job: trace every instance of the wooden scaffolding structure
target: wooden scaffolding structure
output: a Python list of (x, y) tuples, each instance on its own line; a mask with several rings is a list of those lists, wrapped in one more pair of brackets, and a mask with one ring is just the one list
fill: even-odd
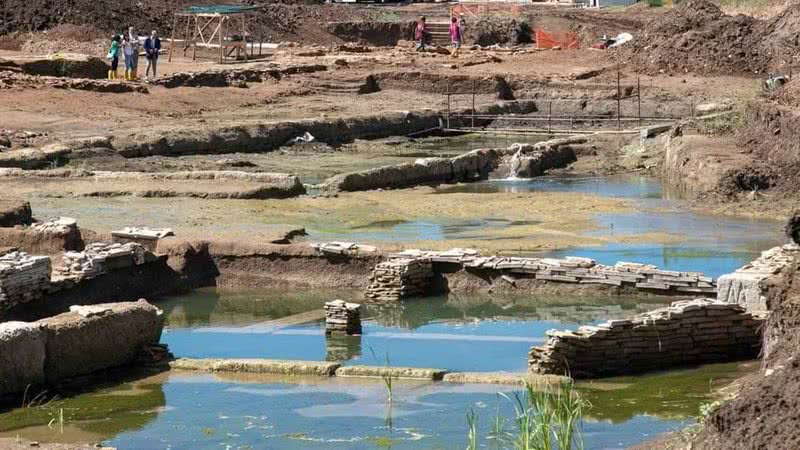
[[(235, 54), (237, 61), (241, 55), (248, 61), (248, 39), (253, 40), (248, 25), (248, 13), (261, 8), (256, 6), (214, 5), (206, 6), (193, 6), (175, 14), (171, 36), (169, 56), (171, 62), (177, 39), (182, 41), (184, 57), (190, 47), (192, 51), (192, 60), (196, 60), (197, 54), (197, 47), (212, 48), (218, 47), (219, 51), (218, 56), (220, 64)], [(252, 57), (255, 48), (251, 44), (250, 49)]]

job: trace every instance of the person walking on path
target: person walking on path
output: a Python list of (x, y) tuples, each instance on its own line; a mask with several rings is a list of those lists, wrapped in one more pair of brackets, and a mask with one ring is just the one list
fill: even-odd
[(457, 18), (453, 15), (449, 28), (449, 33), (453, 49), (451, 53), (451, 57), (457, 57), (461, 47), (462, 39), (462, 33), (460, 25), (458, 22)]
[(125, 80), (132, 81), (133, 67), (133, 56), (134, 52), (132, 43), (129, 39), (128, 35), (124, 35), (122, 42), (122, 48), (124, 57), (125, 67)]
[(114, 35), (112, 39), (112, 43), (107, 56), (111, 63), (111, 68), (108, 73), (108, 79), (113, 80), (117, 79), (118, 64), (119, 60), (120, 52), (120, 35)]
[(145, 40), (144, 45), (147, 60), (146, 73), (145, 77), (148, 77), (152, 68), (152, 77), (155, 78), (157, 71), (157, 63), (161, 47), (161, 43), (156, 31), (154, 29), (150, 36)]
[(425, 51), (425, 42), (427, 38), (428, 33), (426, 23), (426, 19), (423, 15), (418, 21), (415, 31), (415, 39), (417, 42), (416, 51)]
[(137, 33), (132, 25), (128, 30), (128, 39), (131, 43), (133, 49), (132, 62), (132, 67), (131, 80), (137, 80), (138, 76), (138, 62), (140, 49), (141, 45), (139, 39), (138, 33)]

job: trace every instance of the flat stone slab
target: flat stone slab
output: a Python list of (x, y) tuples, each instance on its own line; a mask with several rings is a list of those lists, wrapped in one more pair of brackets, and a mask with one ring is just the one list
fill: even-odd
[(444, 369), (402, 367), (380, 366), (343, 366), (336, 369), (335, 375), (339, 377), (387, 377), (407, 379), (437, 380), (441, 380), (448, 371)]
[(217, 359), (213, 358), (203, 359), (181, 358), (170, 362), (170, 368), (178, 370), (186, 370), (210, 372), (227, 372), (262, 373), (292, 375), (302, 375), (333, 376), (341, 364), (321, 361), (255, 359)]
[(454, 372), (445, 374), (442, 381), (449, 383), (474, 384), (524, 385), (528, 383), (535, 387), (557, 386), (562, 383), (571, 381), (570, 377), (555, 375), (543, 375), (528, 373), (481, 372)]

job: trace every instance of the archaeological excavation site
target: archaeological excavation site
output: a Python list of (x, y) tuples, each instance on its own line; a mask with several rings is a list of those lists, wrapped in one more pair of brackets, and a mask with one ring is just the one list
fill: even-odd
[(795, 0), (594, 0), (404, 1), (240, 0), (42, 1), (0, 0), (0, 449), (511, 449), (515, 450), (686, 449), (800, 449), (800, 80), (800, 3)]

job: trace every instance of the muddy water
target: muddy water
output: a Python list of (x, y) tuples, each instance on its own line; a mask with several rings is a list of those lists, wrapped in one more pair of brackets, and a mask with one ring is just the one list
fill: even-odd
[(255, 357), (287, 359), (348, 361), (355, 364), (385, 365), (388, 358), (391, 365), (441, 368), (453, 371), (525, 371), (528, 351), (531, 345), (543, 343), (547, 329), (575, 329), (581, 325), (592, 324), (611, 318), (621, 318), (665, 305), (655, 300), (621, 297), (582, 298), (577, 300), (550, 297), (514, 296), (449, 296), (414, 299), (395, 305), (367, 305), (363, 315), (363, 336), (325, 338), (322, 316), (310, 317), (305, 312), (320, 309), (325, 301), (335, 298), (362, 302), (362, 292), (321, 290), (289, 291), (274, 289), (235, 293), (204, 289), (191, 294), (167, 299), (158, 305), (166, 311), (167, 328), (162, 337), (176, 355), (186, 357)]

